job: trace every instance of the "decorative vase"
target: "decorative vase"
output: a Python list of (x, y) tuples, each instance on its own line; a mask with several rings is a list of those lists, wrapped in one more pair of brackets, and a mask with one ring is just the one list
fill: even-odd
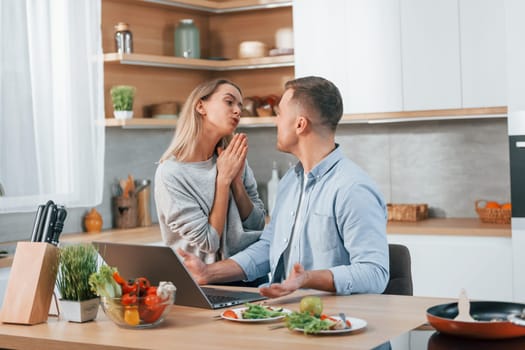
[(98, 311), (100, 302), (100, 298), (96, 298), (83, 301), (72, 301), (60, 299), (60, 312), (63, 319), (73, 322), (81, 323), (93, 320), (96, 318)]
[(88, 214), (84, 217), (84, 222), (85, 228), (88, 233), (94, 233), (101, 232), (102, 227), (103, 223), (102, 217), (95, 208), (92, 208)]
[(133, 116), (133, 111), (120, 111), (114, 110), (114, 117), (117, 119), (122, 120), (131, 119)]

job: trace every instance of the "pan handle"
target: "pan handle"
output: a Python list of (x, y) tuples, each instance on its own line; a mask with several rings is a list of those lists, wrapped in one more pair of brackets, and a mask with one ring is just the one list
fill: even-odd
[(525, 327), (525, 309), (524, 309), (521, 314), (512, 314), (507, 316), (508, 321), (516, 325)]

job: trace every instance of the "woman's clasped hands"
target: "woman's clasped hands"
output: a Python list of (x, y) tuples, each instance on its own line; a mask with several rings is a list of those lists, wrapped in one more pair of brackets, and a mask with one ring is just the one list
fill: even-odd
[(242, 176), (248, 150), (248, 143), (247, 136), (242, 133), (234, 135), (228, 146), (224, 150), (221, 146), (217, 148), (218, 157), (217, 160), (217, 180), (229, 185), (233, 182), (237, 181), (242, 182)]

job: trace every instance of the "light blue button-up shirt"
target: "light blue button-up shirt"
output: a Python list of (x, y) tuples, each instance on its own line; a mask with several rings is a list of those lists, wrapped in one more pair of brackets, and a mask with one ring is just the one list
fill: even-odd
[[(299, 236), (294, 239), (296, 245), (290, 249), (290, 261), (300, 262), (306, 270), (317, 270), (328, 269), (333, 273), (336, 294), (375, 293), (383, 293), (389, 278), (389, 266), (388, 245), (386, 235), (386, 208), (384, 200), (376, 185), (364, 171), (344, 155), (337, 144), (337, 148), (326, 157), (307, 174), (303, 203), (300, 208), (303, 213), (302, 228), (296, 231)], [(243, 269), (249, 281), (271, 272), (273, 277), (280, 258), (290, 242), (297, 213), (296, 213), (301, 195), (304, 172), (302, 165), (299, 163), (284, 175), (279, 184), (275, 207), (270, 222), (257, 242), (232, 257)]]

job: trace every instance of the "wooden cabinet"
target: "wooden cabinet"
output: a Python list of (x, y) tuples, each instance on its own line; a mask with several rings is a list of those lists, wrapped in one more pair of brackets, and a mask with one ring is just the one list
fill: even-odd
[[(125, 84), (135, 86), (137, 90), (134, 105), (134, 119), (140, 119), (144, 116), (143, 107), (151, 104), (172, 101), (183, 103), (190, 91), (200, 82), (217, 77), (223, 77), (232, 80), (241, 86), (244, 96), (262, 96), (281, 93), (285, 81), (294, 78), (294, 56), (279, 56), (254, 59), (237, 59), (237, 49), (240, 42), (248, 40), (263, 41), (269, 49), (275, 46), (275, 33), (279, 28), (292, 27), (292, 14), (291, 1), (275, 0), (245, 0), (223, 1), (193, 0), (163, 1), (157, 4), (141, 0), (102, 0), (102, 26), (103, 48), (105, 55), (105, 77), (104, 88), (107, 125), (127, 124), (112, 119), (112, 105), (109, 92), (111, 86)], [(200, 31), (201, 55), (202, 59), (185, 59), (174, 56), (174, 31), (179, 21), (184, 18), (192, 18)], [(119, 22), (129, 23), (133, 36), (134, 52), (130, 54), (116, 54), (114, 42), (114, 25)], [(146, 121), (130, 121), (130, 125), (149, 126), (175, 126), (175, 121), (154, 120)]]
[(438, 109), (461, 108), (461, 91), (460, 68), (458, 5), (457, 0), (444, 0), (440, 1), (428, 0), (401, 0), (400, 12), (401, 20), (401, 40), (403, 83), (403, 104), (405, 110), (417, 110)]
[(507, 105), (506, 95), (506, 55), (505, 32), (505, 15), (504, 2), (497, 0), (459, 0), (460, 28), (461, 60), (462, 104), (464, 108), (491, 106), (502, 106)]

